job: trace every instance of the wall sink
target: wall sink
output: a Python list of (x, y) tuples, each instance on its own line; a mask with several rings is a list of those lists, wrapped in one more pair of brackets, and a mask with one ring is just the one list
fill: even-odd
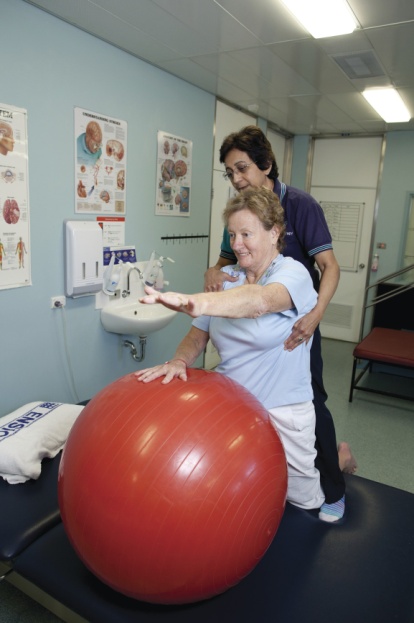
[(107, 304), (101, 311), (101, 321), (106, 331), (124, 335), (132, 335), (144, 337), (167, 326), (173, 319), (177, 313), (167, 308), (160, 304), (147, 305), (136, 301), (128, 302), (122, 301)]

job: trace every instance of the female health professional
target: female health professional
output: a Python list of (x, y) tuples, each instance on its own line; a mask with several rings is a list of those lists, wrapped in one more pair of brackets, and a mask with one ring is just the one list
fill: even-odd
[[(342, 472), (354, 473), (357, 465), (348, 444), (342, 441), (337, 448), (335, 429), (332, 416), (326, 405), (327, 395), (323, 381), (323, 365), (319, 324), (338, 284), (340, 271), (333, 251), (332, 240), (322, 209), (315, 199), (307, 193), (282, 183), (278, 179), (278, 167), (270, 143), (258, 126), (248, 126), (229, 135), (224, 140), (220, 149), (220, 160), (226, 167), (225, 175), (237, 191), (253, 187), (265, 186), (277, 194), (285, 211), (286, 231), (284, 256), (289, 256), (300, 262), (308, 269), (319, 298), (314, 309), (297, 321), (285, 343), (286, 349), (294, 349), (313, 335), (311, 354), (311, 370), (316, 416), (316, 446), (317, 452), (316, 465), (319, 471), (326, 498), (324, 512), (331, 515), (333, 520), (343, 516), (345, 509), (345, 481)], [(224, 280), (232, 279), (220, 269), (235, 261), (228, 238), (228, 232), (224, 230), (220, 256), (215, 267), (208, 269), (205, 275), (205, 291), (221, 290)]]

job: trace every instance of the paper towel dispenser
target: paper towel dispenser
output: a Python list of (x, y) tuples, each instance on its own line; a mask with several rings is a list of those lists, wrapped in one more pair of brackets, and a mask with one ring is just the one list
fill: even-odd
[(65, 220), (65, 253), (66, 295), (69, 297), (75, 297), (93, 294), (101, 290), (103, 279), (103, 233), (101, 228), (97, 221)]

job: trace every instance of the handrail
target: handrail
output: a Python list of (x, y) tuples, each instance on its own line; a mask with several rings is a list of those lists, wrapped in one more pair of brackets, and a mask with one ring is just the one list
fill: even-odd
[(374, 298), (371, 303), (366, 305), (365, 307), (368, 308), (373, 306), (377, 304), (378, 303), (398, 295), (414, 287), (414, 281), (413, 283), (398, 287), (394, 291), (389, 293), (385, 293)]
[(388, 275), (379, 280), (378, 280), (366, 288), (366, 292), (371, 288), (376, 286), (381, 283), (388, 281), (388, 280), (401, 275), (402, 274), (411, 270), (414, 269), (414, 264), (412, 264), (408, 266), (395, 272)]
[[(366, 313), (367, 309), (374, 306), (379, 303), (392, 298), (410, 289), (414, 288), (414, 281), (408, 284), (402, 285), (398, 287), (392, 292), (380, 295), (372, 299), (371, 303), (365, 303), (362, 317), (359, 342), (363, 337)], [(414, 269), (414, 263), (404, 268), (389, 274), (365, 288), (365, 301), (367, 300), (368, 292), (371, 288), (376, 287), (380, 284), (386, 282), (407, 272)]]

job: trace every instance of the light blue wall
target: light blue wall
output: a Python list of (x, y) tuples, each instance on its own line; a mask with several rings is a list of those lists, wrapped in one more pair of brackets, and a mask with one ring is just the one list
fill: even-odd
[[(0, 102), (26, 109), (28, 113), (32, 286), (0, 291), (1, 354), (0, 359), (0, 416), (30, 401), (39, 400), (73, 401), (64, 346), (64, 318), (61, 310), (50, 310), (50, 297), (64, 293), (63, 244), (63, 221), (68, 218), (80, 218), (74, 212), (74, 157), (73, 110), (77, 106), (128, 121), (128, 138), (126, 244), (136, 244), (139, 260), (146, 260), (153, 249), (173, 257), (177, 263), (166, 266), (166, 276), (174, 289), (190, 292), (201, 288), (208, 255), (208, 238), (198, 242), (166, 243), (159, 239), (168, 234), (208, 234), (209, 230), (215, 100), (211, 95), (147, 64), (19, 0), (1, 0), (2, 58), (3, 73)], [(191, 320), (186, 316), (177, 317), (170, 326), (148, 338), (146, 360), (141, 364), (135, 363), (116, 335), (104, 332), (93, 296), (68, 301), (65, 312), (67, 337), (77, 393), (80, 400), (89, 398), (111, 381), (131, 371), (163, 361), (172, 355), (179, 340), (186, 332)], [(187, 218), (154, 216), (157, 130), (164, 130), (193, 141), (191, 217)]]

